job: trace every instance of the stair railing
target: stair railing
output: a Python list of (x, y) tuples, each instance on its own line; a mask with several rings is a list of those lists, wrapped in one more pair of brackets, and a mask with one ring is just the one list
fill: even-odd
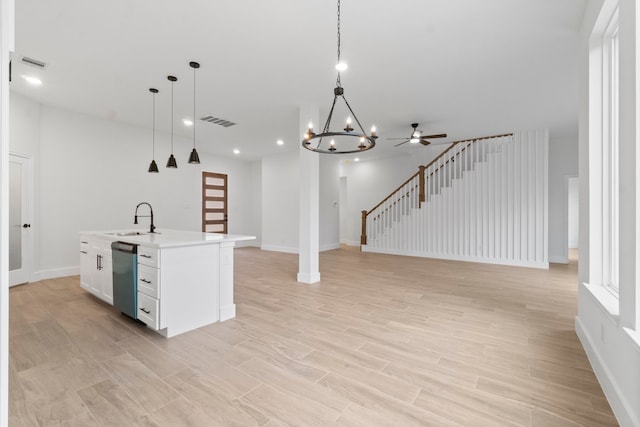
[[(361, 245), (367, 245), (367, 219), (372, 218), (372, 225), (376, 234), (381, 233), (384, 228), (399, 220), (401, 215), (408, 214), (409, 210), (416, 207), (421, 208), (422, 203), (426, 201), (426, 195), (435, 193), (442, 186), (444, 181), (449, 181), (455, 177), (455, 172), (449, 168), (448, 174), (443, 174), (444, 168), (451, 164), (476, 142), (491, 139), (509, 136), (514, 134), (502, 134), (457, 141), (453, 142), (426, 166), (419, 166), (419, 170), (369, 211), (361, 211), (362, 218), (361, 239)], [(470, 166), (480, 158), (480, 154), (476, 152), (469, 157)], [(426, 186), (428, 179), (431, 186), (427, 192)], [(460, 173), (464, 170), (461, 166)]]

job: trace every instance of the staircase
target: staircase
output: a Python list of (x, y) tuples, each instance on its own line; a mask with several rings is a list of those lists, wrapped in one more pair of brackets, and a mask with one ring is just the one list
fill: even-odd
[(454, 142), (428, 165), (419, 167), (417, 172), (371, 210), (362, 212), (361, 246), (363, 251), (370, 252), (548, 268), (547, 243), (547, 172), (548, 132), (544, 130), (492, 136)]

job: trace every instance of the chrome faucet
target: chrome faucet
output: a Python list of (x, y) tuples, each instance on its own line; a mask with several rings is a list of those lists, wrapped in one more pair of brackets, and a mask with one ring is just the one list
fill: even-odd
[[(153, 210), (150, 204), (146, 202), (140, 202), (136, 207), (136, 208), (134, 216), (134, 224), (138, 224), (138, 217), (150, 217), (150, 233), (154, 233), (155, 228), (154, 223), (154, 219)], [(145, 205), (149, 206), (150, 211), (150, 215), (138, 215), (138, 209), (141, 205)]]

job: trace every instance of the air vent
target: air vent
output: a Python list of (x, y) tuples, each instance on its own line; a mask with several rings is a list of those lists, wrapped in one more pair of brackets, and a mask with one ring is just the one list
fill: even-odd
[(42, 69), (46, 68), (47, 64), (41, 61), (31, 58), (23, 56), (21, 60), (21, 62), (27, 65)]
[(229, 127), (235, 125), (236, 123), (209, 115), (201, 118), (202, 121), (204, 121), (218, 125), (225, 127)]

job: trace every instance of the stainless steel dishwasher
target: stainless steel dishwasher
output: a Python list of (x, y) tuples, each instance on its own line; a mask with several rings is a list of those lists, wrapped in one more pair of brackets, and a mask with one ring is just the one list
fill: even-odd
[(114, 306), (119, 309), (122, 313), (134, 319), (137, 319), (137, 245), (118, 241), (111, 244), (112, 252), (113, 286), (113, 298)]

